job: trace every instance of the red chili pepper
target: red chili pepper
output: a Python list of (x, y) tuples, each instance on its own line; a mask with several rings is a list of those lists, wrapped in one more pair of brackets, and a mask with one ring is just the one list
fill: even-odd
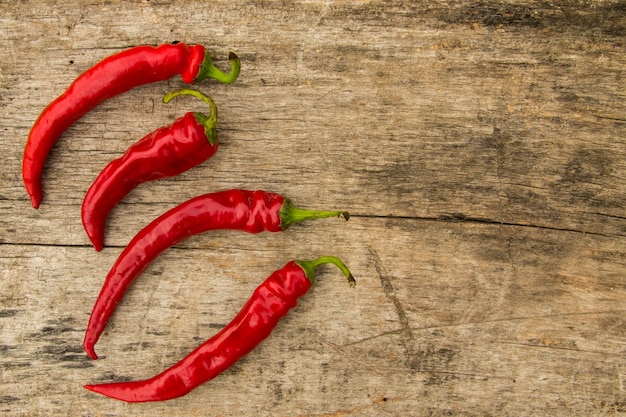
[(92, 359), (97, 359), (94, 346), (122, 297), (132, 283), (161, 252), (189, 237), (209, 230), (224, 229), (239, 230), (251, 233), (259, 233), (263, 231), (276, 232), (284, 230), (293, 224), (304, 220), (337, 217), (350, 218), (347, 212), (307, 210), (296, 208), (291, 200), (280, 195), (263, 191), (229, 190), (196, 197), (168, 211), (150, 223), (136, 235), (122, 252), (109, 272), (91, 313), (84, 340), (84, 349)]
[(341, 260), (332, 256), (325, 256), (313, 261), (293, 261), (288, 263), (280, 270), (276, 271), (258, 287), (242, 309), (226, 327), (198, 347), (182, 360), (163, 372), (147, 380), (93, 385), (86, 385), (85, 388), (112, 398), (129, 402), (140, 402), (168, 400), (185, 395), (198, 386), (212, 379), (230, 367), (268, 337), (279, 321), (291, 309), (297, 305), (297, 299), (307, 293), (313, 282), (315, 268), (322, 264), (331, 263), (337, 266), (348, 279), (351, 286), (355, 286), (355, 281), (351, 273)]
[(22, 169), (23, 179), (34, 208), (38, 208), (42, 198), (41, 178), (45, 161), (52, 148), (64, 131), (93, 108), (104, 101), (140, 85), (166, 80), (180, 73), (184, 82), (190, 83), (212, 77), (223, 83), (233, 83), (238, 76), (241, 65), (238, 58), (233, 52), (229, 56), (232, 65), (230, 74), (223, 73), (212, 64), (211, 58), (202, 45), (189, 46), (183, 43), (176, 44), (165, 44), (157, 47), (145, 46), (135, 47), (110, 56), (86, 71), (75, 80), (65, 92), (45, 108), (31, 129), (25, 148)]
[(173, 97), (184, 94), (192, 95), (205, 101), (212, 109), (209, 117), (201, 113), (189, 112), (169, 126), (158, 129), (131, 146), (121, 158), (111, 161), (98, 176), (87, 192), (82, 205), (82, 219), (85, 230), (96, 250), (100, 251), (103, 245), (106, 219), (111, 210), (135, 187), (144, 182), (177, 175), (207, 160), (217, 151), (217, 106), (209, 97), (195, 90), (183, 90), (167, 94), (164, 98), (165, 103), (169, 102)]

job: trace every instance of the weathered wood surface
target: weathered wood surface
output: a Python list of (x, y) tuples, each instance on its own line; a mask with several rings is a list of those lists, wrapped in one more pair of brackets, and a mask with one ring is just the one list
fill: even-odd
[[(574, 2), (495, 2), (490, 0), (457, 2), (117, 2), (1, 2), (0, 29), (3, 41), (0, 60), (0, 179), (0, 414), (14, 416), (56, 415), (99, 416), (412, 416), (623, 415), (626, 411), (626, 94), (626, 4), (622, 1)], [(137, 139), (188, 111), (204, 109), (202, 104), (186, 97), (163, 106), (161, 94), (182, 86), (181, 79), (141, 87), (105, 103), (75, 124), (55, 147), (45, 168), (43, 205), (37, 212), (31, 208), (20, 175), (22, 151), (29, 129), (45, 105), (61, 93), (78, 74), (111, 53), (138, 44), (157, 44), (173, 40), (205, 44), (222, 68), (228, 68), (227, 53), (234, 50), (242, 59), (242, 75), (233, 86), (204, 82), (196, 87), (211, 94), (220, 107), (220, 150), (213, 159), (179, 177), (138, 187), (111, 215), (104, 251), (96, 253), (89, 245), (79, 217), (82, 196), (102, 167)], [(97, 347), (102, 359), (93, 362), (82, 352), (82, 337), (90, 310), (107, 270), (132, 236), (158, 214), (197, 194), (234, 187), (270, 189), (292, 197), (300, 207), (349, 209), (354, 217), (347, 223), (332, 219), (299, 225), (282, 234), (207, 233), (187, 240), (159, 257), (130, 289)], [(332, 253), (344, 258), (358, 280), (357, 288), (349, 289), (335, 269), (320, 268), (318, 283), (264, 344), (227, 372), (183, 398), (164, 403), (130, 405), (89, 393), (82, 384), (150, 377), (178, 360), (229, 321), (262, 279), (291, 259), (312, 257)]]

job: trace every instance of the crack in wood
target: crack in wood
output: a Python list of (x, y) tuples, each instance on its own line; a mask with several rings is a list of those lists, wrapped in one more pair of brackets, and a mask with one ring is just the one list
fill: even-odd
[(401, 302), (397, 296), (390, 278), (377, 251), (370, 247), (369, 252), (374, 261), (374, 265), (380, 280), (382, 288), (386, 296), (393, 304), (401, 326), (399, 333), (405, 336), (402, 340), (402, 345), (405, 352), (406, 362), (406, 366), (413, 372), (417, 372), (422, 370), (420, 365), (421, 359), (429, 354), (422, 352), (416, 352), (414, 348), (414, 342), (415, 338), (413, 333), (406, 313)]
[(620, 353), (615, 353), (603, 351), (584, 349), (580, 349), (572, 347), (545, 344), (525, 342), (498, 341), (498, 343), (507, 345), (525, 347), (543, 349), (552, 349), (569, 351), (576, 352), (583, 354), (595, 354), (600, 355), (606, 358), (609, 357), (624, 358), (625, 355)]
[(395, 294), (395, 290), (386, 272), (381, 259), (377, 251), (372, 248), (369, 248), (370, 255), (374, 258), (374, 262), (375, 268), (379, 276), (383, 290), (388, 299), (393, 303), (401, 325), (404, 330), (411, 340), (413, 337), (407, 316), (403, 308), (401, 303)]
[[(350, 213), (350, 218), (388, 219), (393, 220), (426, 221), (430, 222), (441, 221), (445, 222), (472, 223), (490, 225), (494, 225), (510, 227), (520, 227), (559, 232), (576, 233), (593, 236), (597, 236), (609, 238), (624, 237), (623, 235), (617, 234), (610, 234), (567, 228), (554, 227), (529, 223), (525, 223), (507, 222), (484, 218), (466, 216), (462, 213), (442, 214), (436, 217), (428, 216), (405, 216), (383, 215), (355, 214)], [(621, 217), (614, 216), (620, 220)], [(612, 218), (613, 216), (607, 215)]]

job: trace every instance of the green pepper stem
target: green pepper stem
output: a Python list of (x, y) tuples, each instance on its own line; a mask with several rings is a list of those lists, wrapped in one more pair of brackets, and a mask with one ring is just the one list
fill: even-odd
[(232, 84), (237, 78), (240, 72), (241, 63), (237, 55), (231, 51), (229, 54), (229, 60), (231, 64), (231, 71), (227, 74), (218, 69), (212, 62), (211, 57), (207, 51), (203, 62), (200, 67), (198, 74), (193, 82), (197, 82), (209, 78), (213, 78), (222, 83), (227, 84)]
[(357, 284), (353, 276), (345, 264), (338, 258), (334, 256), (323, 256), (315, 260), (309, 261), (299, 260), (294, 262), (301, 267), (305, 273), (307, 278), (313, 285), (314, 281), (315, 269), (322, 264), (326, 264), (330, 263), (338, 267), (348, 280), (350, 286), (353, 287)]
[(290, 198), (285, 198), (282, 206), (279, 212), (279, 215), (281, 219), (281, 227), (284, 231), (293, 224), (306, 220), (310, 220), (334, 217), (339, 217), (343, 218), (347, 221), (350, 217), (348, 212), (342, 211), (325, 211), (301, 209), (296, 207)]
[(210, 107), (211, 111), (209, 116), (199, 112), (194, 112), (194, 115), (199, 123), (204, 126), (207, 139), (212, 146), (217, 142), (217, 117), (218, 112), (216, 103), (209, 97), (200, 91), (188, 89), (180, 90), (168, 93), (163, 98), (163, 102), (167, 104), (175, 97), (182, 95), (191, 95), (205, 102)]

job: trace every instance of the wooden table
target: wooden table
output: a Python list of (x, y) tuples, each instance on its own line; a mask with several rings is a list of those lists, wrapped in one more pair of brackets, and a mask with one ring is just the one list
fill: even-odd
[[(1, 2), (0, 121), (2, 163), (0, 167), (0, 414), (10, 416), (531, 416), (626, 415), (626, 15), (624, 1), (569, 2), (421, 1), (409, 2), (335, 1), (274, 2), (64, 1)], [(235, 51), (242, 60), (241, 76), (233, 86), (206, 80), (196, 86), (218, 102), (220, 150), (215, 157), (180, 176), (139, 186), (110, 215), (104, 251), (95, 253), (82, 228), (80, 211), (83, 195), (102, 168), (139, 138), (191, 110), (205, 110), (204, 103), (186, 97), (164, 106), (161, 95), (184, 86), (180, 78), (136, 88), (101, 105), (70, 128), (54, 148), (44, 169), (44, 200), (39, 210), (32, 210), (20, 174), (23, 146), (38, 114), (83, 71), (110, 54), (138, 44), (157, 44), (174, 41), (205, 44), (219, 67), (228, 70), (228, 51)], [(332, 219), (299, 224), (283, 233), (210, 232), (188, 239), (165, 252), (140, 277), (123, 300), (98, 345), (99, 361), (88, 360), (81, 345), (90, 310), (109, 269), (132, 236), (158, 215), (195, 195), (232, 188), (263, 189), (288, 195), (302, 208), (350, 210), (350, 222)], [(326, 254), (338, 255), (349, 265), (359, 284), (351, 290), (334, 267), (319, 268), (317, 284), (264, 343), (228, 371), (184, 397), (164, 403), (126, 404), (84, 390), (83, 384), (147, 378), (170, 366), (229, 322), (262, 279), (292, 259), (311, 258)]]

